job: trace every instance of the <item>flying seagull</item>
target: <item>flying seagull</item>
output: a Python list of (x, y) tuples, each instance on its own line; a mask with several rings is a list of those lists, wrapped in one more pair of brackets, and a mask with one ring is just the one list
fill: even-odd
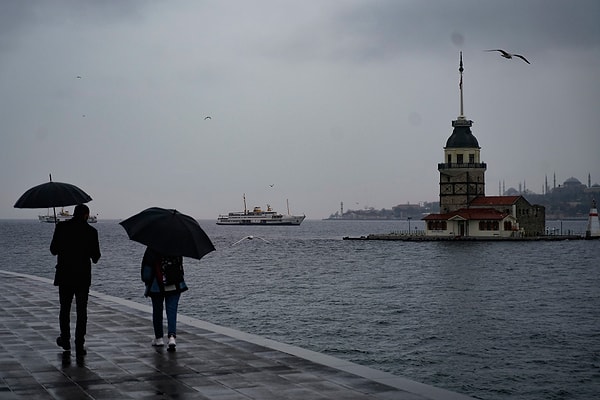
[(527, 63), (530, 64), (530, 63), (524, 56), (517, 54), (512, 54), (505, 51), (501, 49), (493, 49), (489, 50), (484, 50), (489, 52), (493, 51), (497, 51), (500, 52), (502, 57), (509, 59), (513, 59), (511, 58), (516, 57), (520, 58)]
[(211, 119), (212, 119), (210, 116), (206, 116), (204, 119), (204, 120)]
[(248, 240), (252, 240), (255, 238), (261, 239), (263, 241), (267, 243), (271, 243), (269, 241), (261, 237), (249, 235), (237, 241), (230, 246), (233, 246), (247, 239)]
[(75, 77), (78, 79), (82, 79), (82, 77), (78, 75), (78, 76)]

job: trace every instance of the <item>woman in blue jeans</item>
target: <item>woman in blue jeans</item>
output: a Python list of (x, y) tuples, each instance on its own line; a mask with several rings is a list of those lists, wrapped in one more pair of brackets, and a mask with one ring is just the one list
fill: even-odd
[(152, 343), (153, 346), (164, 346), (163, 313), (163, 303), (167, 314), (168, 351), (174, 351), (176, 346), (176, 333), (177, 311), (180, 294), (188, 289), (184, 279), (183, 265), (181, 256), (172, 256), (161, 254), (150, 248), (147, 248), (142, 261), (141, 277), (146, 285), (146, 289), (144, 295), (151, 298), (153, 309), (153, 323), (155, 338)]

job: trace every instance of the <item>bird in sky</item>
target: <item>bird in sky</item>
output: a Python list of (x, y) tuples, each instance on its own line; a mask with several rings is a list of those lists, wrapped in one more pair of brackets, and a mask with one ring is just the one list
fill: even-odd
[(75, 77), (78, 79), (82, 79), (82, 77), (78, 75), (78, 76)]
[(233, 246), (245, 240), (252, 240), (255, 238), (259, 239), (267, 243), (271, 243), (269, 241), (261, 237), (250, 235), (249, 235), (237, 241), (230, 246)]
[(206, 116), (204, 119), (204, 120), (211, 119), (212, 119), (210, 116)]
[(274, 184), (269, 184), (270, 187), (274, 187)]
[(496, 51), (501, 53), (501, 56), (507, 59), (513, 59), (511, 58), (516, 57), (520, 58), (527, 63), (530, 64), (530, 62), (523, 56), (518, 54), (510, 53), (507, 52), (501, 49), (492, 49), (490, 50), (484, 50), (489, 52)]

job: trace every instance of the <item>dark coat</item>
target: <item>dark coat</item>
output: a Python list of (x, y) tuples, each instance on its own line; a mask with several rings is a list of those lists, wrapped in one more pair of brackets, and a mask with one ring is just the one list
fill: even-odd
[[(188, 290), (187, 286), (184, 279), (183, 262), (182, 257), (171, 257), (162, 255), (147, 247), (143, 257), (141, 269), (141, 279), (146, 284), (145, 297), (156, 295), (167, 295), (175, 293), (181, 293)], [(179, 270), (178, 278), (172, 282), (168, 282), (165, 275), (165, 271), (162, 269), (164, 265), (162, 261), (165, 257), (177, 259)]]
[(97, 263), (101, 255), (99, 247), (98, 234), (97, 230), (89, 225), (86, 221), (73, 218), (67, 221), (61, 222), (56, 225), (50, 248), (51, 253), (58, 256), (57, 261), (54, 285), (59, 286), (63, 285), (74, 286), (91, 286), (91, 262)]

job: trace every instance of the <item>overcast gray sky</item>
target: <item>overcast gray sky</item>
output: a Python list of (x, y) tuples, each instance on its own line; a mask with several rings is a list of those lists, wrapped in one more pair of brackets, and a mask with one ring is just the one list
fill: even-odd
[[(243, 209), (242, 196), (245, 192), (249, 207), (268, 204), (285, 213), (288, 198), (291, 213), (306, 214), (308, 219), (321, 219), (338, 210), (342, 200), (346, 209), (387, 208), (400, 204), (439, 200), (437, 163), (443, 162), (443, 149), (459, 111), (459, 51), (463, 51), (464, 65), (465, 116), (474, 121), (473, 132), (480, 144), (482, 161), (487, 163), (486, 194), (497, 195), (500, 181), (516, 189), (521, 181), (531, 190), (540, 193), (546, 176), (561, 183), (572, 175), (585, 183), (590, 172), (593, 183), (600, 183), (600, 3), (596, 0), (413, 1), (405, 0), (329, 0), (183, 1), (4, 0), (0, 2), (0, 218), (33, 218), (47, 210), (15, 210), (12, 205), (26, 189), (46, 181), (50, 172), (55, 181), (74, 183), (93, 196), (89, 207), (102, 218), (125, 218), (150, 206), (173, 208), (201, 219), (216, 219), (218, 214)], [(498, 48), (525, 55), (532, 64), (483, 51)]]

